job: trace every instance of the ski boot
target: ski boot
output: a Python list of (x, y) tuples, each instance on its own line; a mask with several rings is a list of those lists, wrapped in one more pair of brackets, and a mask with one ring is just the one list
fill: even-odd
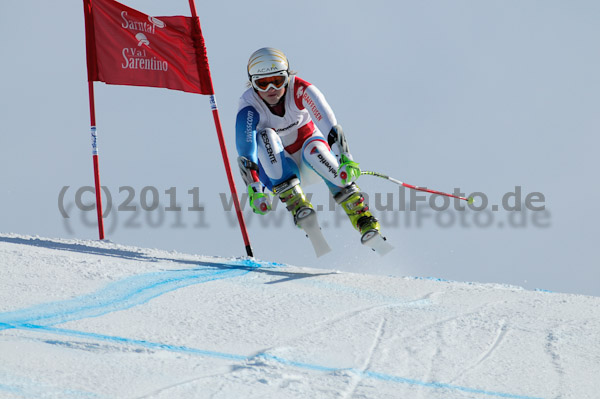
[(361, 233), (361, 243), (370, 247), (375, 251), (382, 255), (394, 248), (389, 244), (385, 242), (386, 238), (380, 235), (380, 225), (378, 221), (369, 210), (369, 206), (366, 202), (363, 194), (355, 183), (343, 188), (341, 192), (333, 197), (336, 201), (344, 210), (348, 216), (354, 228)]
[(342, 207), (348, 216), (354, 228), (363, 234), (371, 230), (380, 231), (380, 226), (378, 220), (372, 215), (366, 202), (363, 194), (355, 183), (352, 184), (342, 189), (334, 198), (338, 204)]
[(303, 219), (315, 212), (313, 206), (307, 199), (303, 191), (297, 178), (293, 178), (275, 187), (274, 192), (279, 195), (280, 201), (286, 205), (287, 210), (291, 212), (294, 219), (294, 224), (298, 227), (302, 227), (300, 223), (302, 219)]

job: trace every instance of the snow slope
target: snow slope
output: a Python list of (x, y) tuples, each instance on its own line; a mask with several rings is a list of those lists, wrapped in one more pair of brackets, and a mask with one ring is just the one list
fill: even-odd
[(545, 292), (526, 291), (518, 287), (331, 272), (240, 258), (226, 259), (123, 246), (107, 242), (50, 239), (9, 234), (0, 234), (0, 398), (463, 398), (598, 398), (600, 367), (600, 298)]

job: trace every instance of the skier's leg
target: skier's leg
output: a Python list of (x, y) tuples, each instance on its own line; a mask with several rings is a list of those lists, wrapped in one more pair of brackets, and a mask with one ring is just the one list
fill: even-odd
[(302, 160), (312, 168), (323, 180), (327, 185), (333, 195), (337, 194), (345, 185), (338, 173), (339, 163), (330, 148), (326, 140), (319, 134), (308, 139), (304, 144), (302, 150)]
[(341, 205), (344, 210), (347, 214), (354, 228), (363, 234), (371, 230), (380, 230), (379, 223), (369, 210), (369, 206), (365, 201), (364, 195), (355, 183), (343, 183), (338, 173), (339, 163), (335, 155), (332, 153), (328, 144), (323, 137), (319, 135), (311, 138), (305, 142), (302, 151), (303, 160), (311, 166), (324, 180), (337, 203)]
[(271, 190), (274, 187), (294, 177), (299, 177), (299, 171), (298, 166), (289, 154), (285, 151), (281, 140), (277, 134), (273, 129), (267, 128), (258, 133), (259, 138), (257, 148), (257, 153), (259, 164), (259, 178), (264, 185)]
[(299, 177), (300, 175), (298, 166), (290, 155), (285, 151), (280, 138), (274, 130), (268, 128), (259, 133), (260, 139), (258, 143), (259, 177), (262, 183), (275, 194), (278, 194), (281, 202), (285, 203), (288, 210), (293, 214), (296, 225), (298, 221), (298, 217), (302, 215), (305, 208), (309, 209), (313, 208), (301, 188)]

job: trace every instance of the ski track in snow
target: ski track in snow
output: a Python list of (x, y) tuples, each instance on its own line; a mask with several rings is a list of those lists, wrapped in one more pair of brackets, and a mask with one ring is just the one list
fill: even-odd
[(350, 398), (353, 396), (365, 373), (370, 367), (375, 352), (382, 338), (385, 328), (386, 320), (385, 316), (383, 316), (377, 328), (374, 339), (371, 346), (368, 350), (366, 356), (362, 366), (355, 372), (350, 384), (346, 393), (342, 393), (342, 398)]
[[(28, 317), (32, 320), (41, 320), (58, 324), (84, 317), (92, 317), (142, 304), (157, 296), (191, 284), (212, 281), (218, 278), (230, 278), (250, 272), (246, 270), (242, 272), (228, 273), (216, 272), (207, 276), (197, 275), (166, 279), (159, 278), (159, 282), (144, 285), (124, 294), (121, 291), (122, 283), (110, 284), (120, 295), (114, 295), (110, 288), (100, 291), (103, 295), (84, 296), (74, 300), (39, 306), (22, 311), (0, 314), (0, 330), (10, 328), (43, 332), (76, 338), (84, 338), (151, 349), (196, 355), (242, 362), (247, 362), (257, 358), (274, 361), (281, 364), (307, 370), (331, 373), (344, 371), (344, 369), (294, 361), (262, 352), (250, 357), (243, 355), (211, 351), (188, 347), (171, 345), (159, 342), (153, 342), (52, 327), (48, 325), (38, 325), (30, 323)], [(535, 397), (516, 395), (508, 393), (490, 391), (437, 382), (421, 381), (367, 370), (382, 333), (385, 321), (383, 318), (378, 328), (372, 347), (369, 349), (363, 366), (349, 370), (355, 377), (345, 397), (350, 398), (362, 378), (368, 378), (383, 381), (393, 382), (429, 388), (446, 389), (491, 396), (519, 399), (541, 399)], [(328, 323), (348, 317), (353, 317), (363, 312), (386, 307), (382, 305), (354, 311), (349, 315), (341, 315)], [(114, 298), (112, 301), (102, 301), (102, 306), (92, 306), (87, 303), (90, 298), (106, 297)], [(59, 309), (65, 308), (71, 308), (71, 313), (58, 317)], [(138, 276), (140, 280), (146, 280), (145, 276)], [(162, 288), (158, 291), (154, 291), (158, 287)], [(151, 277), (156, 277), (154, 272)]]
[(147, 394), (142, 395), (137, 397), (136, 399), (150, 398), (172, 389), (180, 387), (184, 385), (189, 384), (205, 379), (209, 379), (222, 376), (229, 373), (229, 372), (207, 375), (190, 379), (169, 385), (153, 391)]
[[(18, 329), (33, 331), (37, 331), (65, 336), (90, 339), (146, 348), (146, 349), (161, 350), (178, 353), (230, 360), (240, 362), (250, 362), (260, 359), (271, 361), (283, 365), (306, 370), (329, 373), (350, 372), (361, 378), (367, 378), (376, 380), (410, 385), (424, 388), (441, 389), (496, 397), (516, 399), (544, 399), (540, 397), (527, 396), (468, 387), (433, 381), (423, 381), (366, 370), (370, 360), (369, 356), (365, 367), (359, 368), (345, 369), (295, 361), (264, 353), (260, 353), (250, 357), (242, 355), (205, 350), (183, 346), (170, 345), (164, 343), (139, 340), (93, 333), (49, 327), (30, 325), (20, 325)], [(163, 388), (159, 391), (191, 382), (192, 380)], [(358, 380), (351, 387), (350, 396), (358, 384)], [(4, 388), (8, 391), (16, 389), (0, 385), (0, 389)], [(208, 377), (205, 376), (196, 380)], [(371, 350), (375, 348), (375, 343)]]
[[(462, 375), (476, 368), (493, 354), (507, 332), (505, 320), (501, 322), (495, 338), (488, 348), (473, 365), (464, 370), (449, 383), (431, 381), (431, 366), (427, 376), (421, 380), (378, 372), (371, 369), (373, 356), (385, 332), (387, 321), (385, 311), (396, 306), (421, 306), (429, 303), (429, 298), (438, 293), (431, 293), (420, 299), (404, 302), (386, 303), (345, 312), (322, 322), (300, 335), (289, 338), (293, 340), (323, 330), (329, 325), (358, 316), (365, 312), (381, 311), (381, 318), (374, 332), (372, 343), (364, 354), (364, 359), (359, 366), (352, 368), (339, 368), (308, 362), (300, 362), (267, 353), (269, 349), (250, 355), (213, 351), (161, 342), (154, 342), (98, 333), (55, 327), (57, 325), (72, 321), (96, 317), (142, 305), (154, 298), (188, 286), (224, 279), (236, 279), (265, 267), (274, 269), (276, 273), (282, 266), (245, 259), (227, 262), (189, 262), (194, 268), (179, 270), (168, 270), (131, 276), (109, 284), (95, 292), (68, 300), (41, 304), (23, 309), (0, 314), (0, 330), (21, 330), (108, 343), (124, 347), (123, 351), (138, 351), (142, 350), (163, 351), (228, 360), (239, 364), (263, 360), (294, 368), (331, 374), (340, 373), (351, 374), (351, 379), (345, 391), (340, 394), (342, 398), (352, 398), (363, 379), (368, 379), (408, 385), (423, 388), (458, 392), (481, 396), (520, 399), (540, 399), (542, 398), (457, 385), (451, 383)], [(97, 348), (93, 344), (70, 341), (49, 340), (45, 339), (45, 343), (89, 350)], [(326, 289), (355, 291), (359, 295), (378, 295), (351, 287), (311, 282), (313, 286)], [(551, 331), (548, 336), (547, 350), (553, 360), (559, 375), (561, 371), (555, 349), (556, 339)], [(419, 326), (418, 331), (451, 321), (469, 314), (477, 313), (479, 309), (450, 317), (432, 324)], [(150, 396), (166, 390), (211, 376), (202, 376), (166, 386), (142, 397)], [(26, 396), (32, 396), (20, 388), (0, 383), (0, 391)], [(65, 245), (63, 249), (79, 251), (79, 245)], [(89, 398), (96, 396), (88, 393)], [(117, 252), (111, 256), (120, 256)], [(75, 396), (84, 397), (83, 393)]]
[[(343, 321), (345, 321), (349, 319), (358, 317), (366, 313), (381, 309), (387, 309), (395, 307), (412, 306), (416, 304), (423, 304), (422, 300), (416, 300), (414, 301), (410, 301), (391, 304), (387, 304), (371, 305), (366, 307), (343, 312), (327, 319), (317, 323), (310, 329), (299, 334), (293, 335), (281, 342), (279, 346), (288, 342), (297, 341), (307, 336), (322, 332), (331, 326)], [(276, 348), (274, 347), (263, 348), (259, 353), (264, 353)]]
[(565, 373), (561, 365), (559, 352), (558, 351), (558, 346), (559, 334), (558, 329), (561, 327), (559, 326), (549, 331), (548, 332), (547, 339), (546, 350), (551, 359), (553, 365), (556, 371), (557, 376), (556, 381), (557, 385), (557, 389), (560, 393), (553, 399), (562, 399), (563, 397), (562, 391), (563, 387), (563, 383), (565, 378)]
[(476, 360), (474, 364), (464, 369), (455, 376), (450, 382), (452, 383), (457, 380), (463, 376), (476, 369), (489, 358), (491, 357), (493, 353), (500, 345), (508, 331), (506, 320), (500, 320), (498, 329), (495, 336), (493, 340), (486, 351)]

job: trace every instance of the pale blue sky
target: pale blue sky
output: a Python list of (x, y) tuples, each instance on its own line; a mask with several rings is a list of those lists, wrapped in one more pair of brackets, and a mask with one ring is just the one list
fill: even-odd
[[(337, 1), (299, 3), (264, 1), (236, 4), (225, 2), (197, 2), (231, 162), (240, 193), (245, 191), (235, 165), (234, 120), (239, 96), (245, 88), (245, 67), (249, 54), (261, 46), (279, 47), (287, 54), (292, 68), (323, 91), (346, 133), (354, 156), (363, 168), (384, 172), (406, 182), (450, 192), (457, 186), (466, 192), (483, 191), (492, 204), (500, 204), (503, 195), (521, 185), (523, 193), (542, 192), (548, 213), (538, 217), (549, 227), (534, 227), (535, 212), (510, 216), (507, 211), (439, 214), (426, 207), (421, 213), (386, 212), (384, 231), (397, 250), (382, 259), (359, 245), (359, 236), (344, 219), (336, 228), (336, 214), (327, 210), (327, 192), (323, 186), (311, 186), (317, 204), (326, 204), (321, 220), (334, 252), (316, 260), (307, 241), (281, 209), (274, 217), (283, 220), (279, 227), (264, 228), (256, 215), (247, 220), (256, 257), (297, 265), (341, 270), (513, 284), (532, 288), (600, 295), (600, 263), (596, 247), (599, 219), (595, 204), (600, 195), (597, 182), (600, 117), (600, 45), (600, 4), (595, 1), (381, 1), (369, 2)], [(76, 189), (93, 183), (89, 123), (82, 2), (27, 2), (8, 0), (0, 4), (0, 130), (0, 231), (54, 237), (97, 239), (97, 230), (81, 221), (94, 222), (94, 212), (84, 215), (73, 206)], [(106, 221), (108, 236), (113, 242), (209, 255), (244, 256), (243, 243), (230, 213), (225, 213), (218, 193), (229, 193), (207, 97), (160, 89), (111, 86), (95, 83), (102, 185), (109, 187), (116, 207), (127, 199), (127, 185), (135, 190), (134, 204), (138, 205), (143, 187), (156, 186), (162, 210), (172, 198), (164, 192), (173, 186), (183, 212), (113, 212)], [(189, 15), (188, 1), (131, 0), (123, 3), (152, 15)], [(367, 193), (392, 193), (398, 199), (396, 186), (366, 175), (358, 182)], [(58, 208), (59, 191), (69, 185), (64, 201), (72, 218), (63, 220)], [(188, 209), (195, 195), (207, 211), (204, 216)], [(510, 220), (520, 222), (521, 227), (509, 227)], [(476, 228), (474, 220), (491, 225)], [(199, 187), (196, 195), (187, 192)]]

